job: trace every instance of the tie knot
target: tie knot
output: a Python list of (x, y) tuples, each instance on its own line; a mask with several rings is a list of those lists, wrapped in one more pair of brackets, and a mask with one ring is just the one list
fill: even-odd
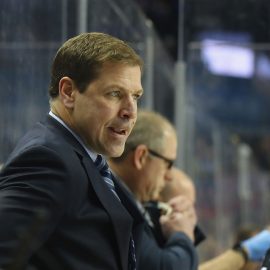
[(102, 156), (103, 155), (97, 155), (97, 157), (94, 163), (99, 171), (101, 172), (102, 171), (108, 171), (109, 169), (108, 165), (106, 161)]
[(94, 163), (96, 166), (102, 177), (105, 177), (106, 181), (106, 182), (110, 182), (111, 185), (113, 185), (111, 172), (108, 165), (106, 161), (102, 156), (103, 155), (98, 155)]
[(109, 188), (119, 200), (121, 200), (120, 199), (117, 194), (115, 190), (115, 188), (113, 180), (112, 174), (106, 161), (101, 155), (98, 155), (94, 163), (99, 171), (99, 172), (103, 179), (105, 181)]

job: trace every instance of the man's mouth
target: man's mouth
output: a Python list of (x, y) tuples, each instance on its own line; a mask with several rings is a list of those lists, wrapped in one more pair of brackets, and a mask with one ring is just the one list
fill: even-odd
[(119, 128), (110, 127), (110, 131), (111, 130), (115, 133), (119, 134), (120, 135), (127, 135), (128, 134), (128, 130), (127, 129)]

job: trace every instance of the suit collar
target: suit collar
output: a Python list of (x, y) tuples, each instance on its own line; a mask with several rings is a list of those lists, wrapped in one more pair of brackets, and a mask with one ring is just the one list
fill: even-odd
[(77, 140), (82, 146), (85, 150), (92, 160), (95, 160), (98, 154), (88, 148), (82, 140), (79, 135), (76, 134), (65, 122), (51, 111), (49, 113), (49, 116), (53, 118), (68, 130)]
[(69, 130), (60, 123), (55, 119), (49, 115), (46, 116), (44, 123), (50, 129), (51, 129), (54, 134), (58, 134), (69, 144), (67, 145), (71, 145), (76, 152), (81, 156), (81, 159), (84, 156), (88, 156), (88, 154), (84, 148), (80, 143)]
[[(67, 136), (69, 132), (73, 139), (75, 138), (80, 145), (84, 148), (85, 152), (89, 155), (92, 160), (95, 160), (97, 155), (98, 154), (88, 148), (87, 147), (82, 140), (71, 128), (67, 126), (65, 122), (57, 116), (55, 115), (50, 111), (49, 116), (48, 114), (47, 119), (52, 125), (57, 124), (57, 128), (59, 129), (61, 127), (62, 132), (65, 128), (66, 132), (63, 133)], [(70, 137), (69, 135), (68, 137)]]

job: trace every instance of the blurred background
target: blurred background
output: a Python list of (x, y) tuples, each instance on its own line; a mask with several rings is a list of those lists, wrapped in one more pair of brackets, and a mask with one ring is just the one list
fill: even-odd
[(177, 165), (191, 175), (197, 189), (197, 208), (199, 216), (199, 223), (208, 236), (207, 240), (199, 247), (200, 261), (213, 257), (232, 245), (234, 235), (240, 226), (251, 225), (261, 228), (270, 222), (269, 200), (270, 138), (270, 0), (228, 0), (224, 1), (204, 0), (34, 0), (0, 0), (0, 164), (4, 162), (18, 139), (33, 123), (41, 118), (48, 110), (48, 97), (47, 93), (52, 59), (59, 46), (67, 39), (82, 32), (97, 31), (109, 33), (129, 42), (145, 61), (145, 69), (143, 77), (144, 95), (140, 103), (140, 107), (156, 110), (170, 119), (176, 126), (179, 136), (179, 144)]

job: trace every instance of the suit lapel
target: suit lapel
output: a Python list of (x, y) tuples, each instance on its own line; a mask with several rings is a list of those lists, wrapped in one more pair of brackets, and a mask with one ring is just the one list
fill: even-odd
[(121, 180), (117, 179), (118, 178), (114, 176), (115, 181), (115, 185), (116, 191), (125, 207), (133, 217), (133, 238), (135, 243), (135, 247), (137, 259), (138, 262), (139, 256), (139, 252), (138, 252), (142, 247), (141, 248), (142, 232), (145, 226), (145, 222), (144, 218), (139, 210), (134, 197), (126, 188), (122, 183)]
[(132, 229), (133, 220), (129, 213), (122, 204), (109, 189), (104, 181), (101, 177), (92, 160), (87, 157), (83, 157), (82, 161), (88, 175), (89, 181), (96, 193), (101, 203), (106, 211), (110, 217), (116, 237), (118, 249), (120, 254), (121, 262), (123, 269), (127, 269), (126, 268), (128, 264), (128, 260), (129, 242)]
[(60, 134), (61, 138), (64, 138), (67, 143), (74, 148), (74, 150), (82, 156), (87, 155), (87, 153), (83, 147), (80, 143), (73, 135), (70, 131), (55, 119), (49, 115), (48, 114), (45, 124), (48, 128), (53, 130), (53, 133), (58, 134), (56, 133)]

